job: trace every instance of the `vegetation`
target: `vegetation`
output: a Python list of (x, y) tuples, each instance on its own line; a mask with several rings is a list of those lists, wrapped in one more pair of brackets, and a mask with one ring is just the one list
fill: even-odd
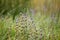
[(60, 6), (59, 3), (60, 5), (60, 0), (45, 0), (47, 1), (43, 0), (0, 0), (0, 40), (60, 40)]

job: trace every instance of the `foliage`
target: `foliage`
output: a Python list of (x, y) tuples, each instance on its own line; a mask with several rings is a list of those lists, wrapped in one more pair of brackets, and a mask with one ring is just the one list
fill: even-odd
[[(60, 40), (60, 13), (59, 15), (60, 11), (60, 6), (59, 5), (60, 1), (58, 0), (45, 0), (47, 1), (43, 0), (0, 0), (0, 40)], [(14, 19), (14, 23), (13, 21)]]

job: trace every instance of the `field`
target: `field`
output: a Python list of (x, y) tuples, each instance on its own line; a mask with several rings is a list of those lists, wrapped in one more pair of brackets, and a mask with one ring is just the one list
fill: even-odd
[[(57, 19), (52, 19), (50, 15), (48, 16), (40, 14), (40, 13), (39, 11), (36, 15), (30, 14), (30, 12), (25, 13), (27, 14), (21, 14), (16, 16), (14, 20), (13, 20), (11, 16), (7, 15), (8, 16), (2, 17), (0, 19), (0, 40), (60, 40), (60, 18), (57, 23), (56, 20)], [(57, 18), (56, 16), (55, 18)]]
[(60, 0), (0, 0), (0, 40), (60, 40)]

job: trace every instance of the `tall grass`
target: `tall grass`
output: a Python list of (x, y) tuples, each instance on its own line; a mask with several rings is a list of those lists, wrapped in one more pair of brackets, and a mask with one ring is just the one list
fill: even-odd
[[(19, 16), (20, 15), (17, 15), (13, 23), (12, 17), (7, 15), (7, 17), (6, 15), (4, 19), (1, 18), (0, 21), (0, 40), (60, 40), (60, 18), (57, 25), (54, 21), (54, 20), (51, 19), (51, 16), (41, 15), (43, 14), (37, 13), (37, 15), (33, 16), (30, 15), (30, 12), (28, 12), (25, 14), (23, 14)], [(27, 13), (28, 13), (29, 14), (27, 14)]]

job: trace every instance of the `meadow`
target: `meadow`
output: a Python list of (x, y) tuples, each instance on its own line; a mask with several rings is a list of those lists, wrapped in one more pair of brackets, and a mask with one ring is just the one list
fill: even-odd
[[(25, 13), (27, 14), (20, 14), (15, 17), (14, 22), (12, 18), (12, 17), (8, 15), (4, 17), (1, 17), (0, 20), (0, 40), (60, 40), (60, 17), (58, 22), (57, 24), (56, 19), (52, 20), (51, 17), (52, 16), (48, 16), (40, 14), (40, 13), (41, 12), (37, 13), (37, 15), (33, 16), (31, 16), (32, 14), (30, 16), (30, 12)], [(55, 16), (55, 18), (56, 18), (56, 17)]]
[(60, 40), (60, 0), (45, 0), (47, 1), (43, 0), (0, 0), (0, 40)]

